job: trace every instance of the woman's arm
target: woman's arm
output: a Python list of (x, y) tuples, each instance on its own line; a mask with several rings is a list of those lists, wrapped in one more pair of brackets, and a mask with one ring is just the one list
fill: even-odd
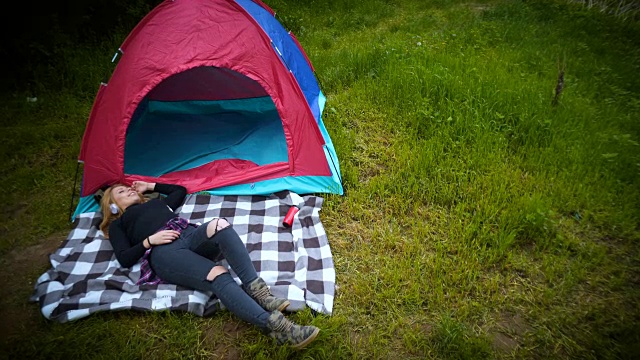
[(187, 191), (185, 187), (178, 185), (167, 184), (157, 183), (154, 190), (167, 195), (164, 200), (167, 205), (174, 211), (182, 205), (187, 194)]
[(129, 268), (138, 262), (138, 261), (144, 254), (147, 249), (145, 246), (146, 240), (131, 247), (129, 240), (128, 240), (124, 231), (121, 227), (119, 221), (115, 221), (109, 225), (109, 239), (111, 242), (116, 258), (122, 267)]
[(183, 203), (187, 193), (187, 191), (185, 187), (178, 185), (158, 183), (150, 183), (142, 181), (135, 181), (132, 185), (135, 190), (141, 193), (148, 191), (156, 191), (161, 193), (167, 195), (164, 199), (165, 203), (173, 210), (177, 209)]

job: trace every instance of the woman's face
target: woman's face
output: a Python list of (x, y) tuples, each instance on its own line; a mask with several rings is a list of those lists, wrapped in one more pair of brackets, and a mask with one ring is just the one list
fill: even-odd
[(116, 186), (112, 191), (112, 197), (114, 201), (120, 208), (125, 209), (129, 206), (133, 204), (140, 203), (140, 196), (133, 188), (124, 186)]

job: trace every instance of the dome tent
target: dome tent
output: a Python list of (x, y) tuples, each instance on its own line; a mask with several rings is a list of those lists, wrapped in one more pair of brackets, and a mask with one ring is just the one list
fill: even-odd
[(100, 86), (87, 123), (78, 160), (84, 164), (80, 200), (76, 214), (96, 205), (91, 194), (113, 183), (139, 180), (180, 184), (190, 192), (206, 191), (222, 195), (264, 195), (283, 190), (299, 193), (343, 193), (337, 156), (321, 117), (325, 101), (308, 58), (292, 33), (286, 31), (274, 16), (274, 12), (259, 0), (166, 0), (153, 9), (132, 31), (119, 49), (121, 55), (109, 82)]

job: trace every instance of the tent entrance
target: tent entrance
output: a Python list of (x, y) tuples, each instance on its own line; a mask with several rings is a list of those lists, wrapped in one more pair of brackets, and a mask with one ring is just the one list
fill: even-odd
[[(190, 169), (219, 160), (245, 160), (258, 166), (288, 161), (288, 151), (281, 120), (272, 100), (256, 82), (230, 70), (210, 67), (192, 69), (166, 79), (147, 95), (137, 108), (127, 130), (124, 157), (124, 173), (142, 175), (157, 177), (172, 172)], [(229, 94), (244, 96), (234, 99), (219, 98)], [(250, 88), (238, 88), (243, 84)], [(248, 95), (263, 95), (254, 97), (246, 97)], [(195, 74), (198, 80), (192, 83)]]

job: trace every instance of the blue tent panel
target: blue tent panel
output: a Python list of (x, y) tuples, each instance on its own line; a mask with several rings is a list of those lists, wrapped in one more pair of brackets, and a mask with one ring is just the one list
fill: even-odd
[(266, 10), (259, 5), (250, 0), (236, 0), (256, 21), (270, 38), (274, 46), (281, 54), (285, 63), (296, 79), (305, 96), (305, 98), (310, 107), (314, 117), (318, 122), (322, 112), (319, 106), (318, 98), (320, 89), (312, 70), (309, 65), (306, 58), (290, 35), (277, 19)]

